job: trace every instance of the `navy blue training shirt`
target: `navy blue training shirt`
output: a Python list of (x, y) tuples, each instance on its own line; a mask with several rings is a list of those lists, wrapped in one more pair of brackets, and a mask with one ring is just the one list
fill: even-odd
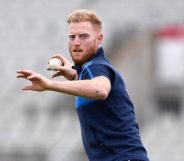
[[(114, 79), (114, 74), (112, 70), (108, 67), (104, 65), (98, 64), (93, 64), (88, 67), (91, 72), (94, 78), (95, 77), (100, 76), (104, 76), (108, 78), (110, 81), (111, 83), (111, 85)], [(87, 79), (91, 79), (91, 77), (88, 71), (86, 70), (84, 70), (83, 74), (83, 78)]]
[(79, 65), (75, 66), (79, 76), (78, 80), (92, 79), (97, 76), (105, 76), (110, 80), (111, 84), (111, 90), (108, 96), (105, 100), (98, 100), (76, 96), (76, 108), (80, 123), (81, 129), (81, 133), (84, 147), (87, 155), (90, 161), (121, 161), (135, 159), (145, 161), (149, 161), (146, 151), (142, 143), (140, 138), (138, 125), (135, 118), (134, 107), (126, 91), (125, 85), (120, 75), (109, 62), (105, 57), (104, 54), (103, 48), (99, 48), (92, 58), (83, 66)]

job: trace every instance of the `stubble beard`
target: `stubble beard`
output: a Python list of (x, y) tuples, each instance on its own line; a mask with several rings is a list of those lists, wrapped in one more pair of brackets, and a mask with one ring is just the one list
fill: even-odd
[(95, 46), (90, 47), (85, 53), (82, 53), (82, 57), (80, 59), (76, 59), (75, 57), (75, 53), (73, 53), (72, 49), (69, 49), (70, 54), (72, 59), (75, 64), (81, 65), (85, 63), (91, 58), (92, 58), (92, 57), (96, 52), (98, 48), (94, 45)]

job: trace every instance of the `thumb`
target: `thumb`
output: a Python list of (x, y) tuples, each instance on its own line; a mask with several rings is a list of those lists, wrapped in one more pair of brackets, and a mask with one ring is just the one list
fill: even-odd
[(61, 71), (65, 70), (66, 67), (64, 66), (59, 66), (61, 65), (55, 67), (55, 71)]
[(26, 86), (21, 89), (23, 90), (33, 90), (32, 86)]
[(64, 74), (60, 71), (61, 72), (58, 72), (52, 75), (52, 78), (56, 78), (55, 77), (63, 75)]

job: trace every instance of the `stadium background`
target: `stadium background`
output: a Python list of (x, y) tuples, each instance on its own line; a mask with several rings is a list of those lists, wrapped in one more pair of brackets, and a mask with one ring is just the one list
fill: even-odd
[[(104, 47), (110, 60), (122, 75), (127, 85), (127, 88), (134, 104), (137, 117), (140, 127), (140, 131), (143, 142), (147, 149), (151, 161), (183, 161), (184, 153), (184, 141), (183, 137), (184, 131), (184, 116), (183, 112), (184, 104), (184, 47), (184, 28), (183, 24), (184, 14), (184, 2), (180, 0), (141, 0), (137, 1), (133, 0), (95, 0), (91, 1), (79, 0), (72, 0), (68, 1), (60, 0), (0, 0), (0, 70), (1, 68), (0, 87), (0, 161), (87, 161), (82, 145), (80, 135), (80, 129), (74, 107), (74, 97), (52, 92), (37, 93), (32, 91), (24, 92), (20, 90), (27, 82), (23, 80), (16, 80), (16, 70), (21, 69), (28, 69), (36, 71), (48, 77), (52, 76), (52, 72), (46, 71), (47, 63), (51, 56), (56, 53), (62, 53), (69, 59), (70, 59), (67, 49), (67, 25), (66, 20), (67, 16), (72, 10), (80, 8), (91, 9), (96, 11), (103, 21), (103, 32), (105, 36)], [(61, 77), (56, 80), (63, 80)]]

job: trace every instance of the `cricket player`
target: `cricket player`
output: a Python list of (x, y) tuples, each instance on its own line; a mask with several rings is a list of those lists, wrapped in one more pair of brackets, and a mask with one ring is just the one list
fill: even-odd
[(82, 139), (85, 151), (90, 161), (149, 161), (146, 150), (141, 141), (138, 125), (135, 116), (134, 107), (127, 93), (123, 79), (117, 71), (105, 56), (104, 50), (101, 46), (103, 39), (103, 35), (101, 31), (102, 26), (102, 22), (95, 12), (90, 10), (84, 10), (76, 10), (69, 14), (67, 21), (69, 29), (68, 34), (68, 47), (73, 63), (71, 63), (61, 54), (54, 55), (53, 57), (59, 59), (63, 62), (64, 66), (60, 65), (55, 68), (55, 72), (52, 77), (64, 76), (67, 81), (55, 81), (35, 72), (27, 70), (21, 70), (17, 71), (17, 77), (29, 80), (33, 84), (23, 87), (23, 90), (44, 91), (53, 91), (76, 96), (76, 109), (80, 123)]

